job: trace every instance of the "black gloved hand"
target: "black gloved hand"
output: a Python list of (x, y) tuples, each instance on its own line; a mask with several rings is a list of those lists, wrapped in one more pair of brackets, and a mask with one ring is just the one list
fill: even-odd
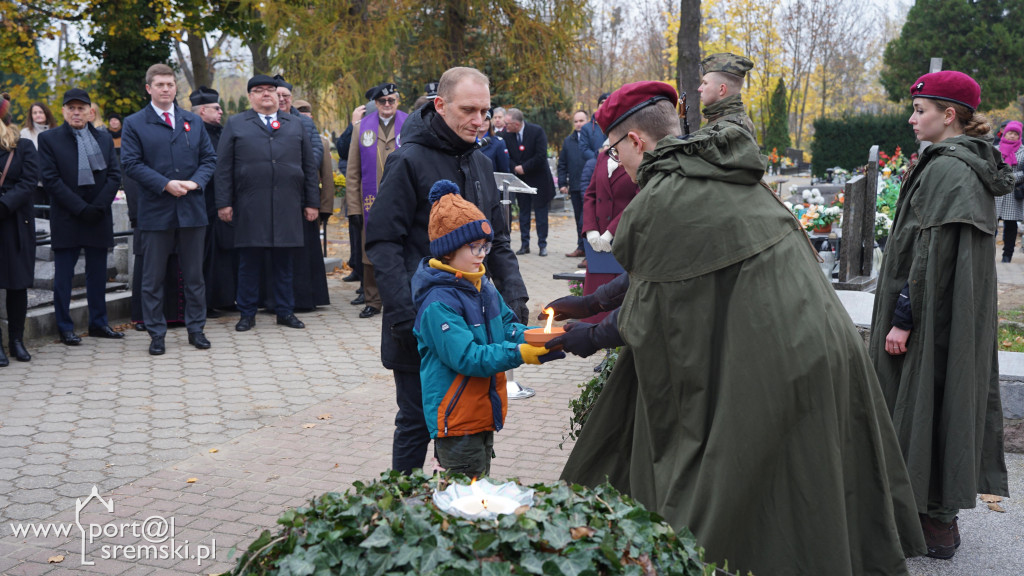
[(104, 216), (103, 211), (98, 207), (92, 205), (88, 205), (83, 209), (79, 215), (84, 222), (91, 224), (95, 224), (101, 222)]
[(593, 354), (599, 350), (601, 346), (594, 342), (591, 336), (592, 330), (598, 325), (580, 322), (578, 323), (570, 323), (563, 326), (566, 334), (550, 339), (545, 346), (550, 350), (561, 349), (581, 357), (585, 358)]
[(130, 227), (133, 229), (137, 228), (137, 220), (135, 219), (130, 219)]
[(361, 213), (356, 215), (351, 215), (348, 217), (350, 226), (352, 226), (361, 229), (363, 228), (363, 216)]
[(520, 324), (528, 325), (529, 319), (529, 310), (526, 304), (527, 300), (526, 298), (522, 298), (513, 300), (507, 303), (509, 307), (516, 316)]
[[(554, 308), (554, 319), (560, 321), (570, 319), (579, 319), (588, 317), (600, 312), (596, 299), (591, 295), (585, 296), (568, 296), (557, 299), (549, 303), (544, 308)], [(547, 316), (543, 311), (537, 318), (541, 320), (546, 320)]]
[(0, 220), (3, 220), (9, 217), (12, 213), (8, 207), (0, 201)]

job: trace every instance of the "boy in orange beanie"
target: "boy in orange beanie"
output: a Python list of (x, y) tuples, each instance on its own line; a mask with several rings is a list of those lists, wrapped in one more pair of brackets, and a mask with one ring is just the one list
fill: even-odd
[(422, 360), (420, 369), (424, 413), (440, 466), (450, 471), (477, 477), (489, 474), (494, 432), (502, 429), (507, 410), (506, 371), (524, 364), (540, 364), (565, 357), (564, 352), (524, 344), (524, 326), (519, 323), (485, 273), (483, 262), (490, 250), (493, 233), (490, 223), (475, 205), (461, 197), (458, 186), (449, 180), (439, 180), (431, 189), (429, 196), (432, 203), (428, 230), (431, 258), (424, 258), (412, 279), (412, 292), (418, 311), (413, 330)]

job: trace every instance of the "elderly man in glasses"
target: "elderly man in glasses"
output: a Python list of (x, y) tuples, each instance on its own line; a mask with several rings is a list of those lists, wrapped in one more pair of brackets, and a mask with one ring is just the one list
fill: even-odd
[[(354, 135), (351, 141), (346, 179), (348, 214), (362, 214), (364, 248), (367, 227), (371, 225), (367, 216), (378, 193), (378, 188), (386, 158), (401, 145), (400, 135), (403, 124), (408, 115), (398, 110), (400, 95), (394, 83), (383, 83), (368, 90), (364, 96), (375, 104), (376, 109), (366, 114), (353, 129)], [(358, 316), (362, 318), (369, 318), (381, 312), (382, 301), (373, 272), (373, 266), (363, 249), (363, 264), (362, 293), (352, 301), (353, 305), (365, 305)]]

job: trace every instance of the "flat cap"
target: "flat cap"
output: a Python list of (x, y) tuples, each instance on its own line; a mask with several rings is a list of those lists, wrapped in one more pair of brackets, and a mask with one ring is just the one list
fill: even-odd
[(678, 94), (674, 88), (668, 84), (658, 81), (642, 81), (624, 85), (612, 93), (596, 113), (595, 118), (601, 127), (604, 134), (609, 134), (612, 129), (633, 114), (640, 110), (663, 100), (668, 101), (674, 106), (678, 100)]
[(941, 71), (923, 75), (911, 86), (910, 93), (913, 98), (925, 98), (946, 100), (965, 105), (973, 111), (980, 105), (981, 91), (979, 84), (971, 77), (964, 73), (956, 71)]
[(311, 105), (308, 101), (302, 100), (294, 100), (293, 103), (294, 107), (300, 112), (307, 112), (311, 113), (312, 109)]
[(193, 106), (197, 106), (207, 104), (214, 104), (219, 102), (219, 94), (217, 91), (205, 86), (200, 86), (199, 88), (191, 93), (189, 97), (190, 102)]
[(753, 68), (753, 62), (745, 57), (729, 53), (716, 53), (707, 56), (701, 63), (702, 74), (706, 74), (712, 72), (720, 72), (732, 74), (740, 77), (744, 77), (747, 71)]
[(266, 75), (258, 74), (249, 79), (247, 86), (247, 91), (252, 91), (253, 88), (259, 86), (271, 86), (276, 87), (279, 85), (277, 80)]
[(383, 83), (370, 89), (366, 92), (365, 96), (367, 100), (373, 100), (393, 94), (397, 94), (398, 90), (396, 85), (392, 83)]
[(88, 104), (92, 103), (88, 93), (85, 90), (77, 88), (73, 88), (65, 91), (63, 98), (63, 105), (65, 105), (72, 101), (79, 101)]

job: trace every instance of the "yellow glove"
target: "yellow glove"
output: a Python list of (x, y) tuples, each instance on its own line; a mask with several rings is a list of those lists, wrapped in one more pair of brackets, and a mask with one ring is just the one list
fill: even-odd
[(549, 361), (560, 359), (565, 357), (565, 353), (559, 350), (553, 352), (544, 347), (540, 347), (527, 344), (521, 344), (519, 348), (524, 364), (540, 365)]

